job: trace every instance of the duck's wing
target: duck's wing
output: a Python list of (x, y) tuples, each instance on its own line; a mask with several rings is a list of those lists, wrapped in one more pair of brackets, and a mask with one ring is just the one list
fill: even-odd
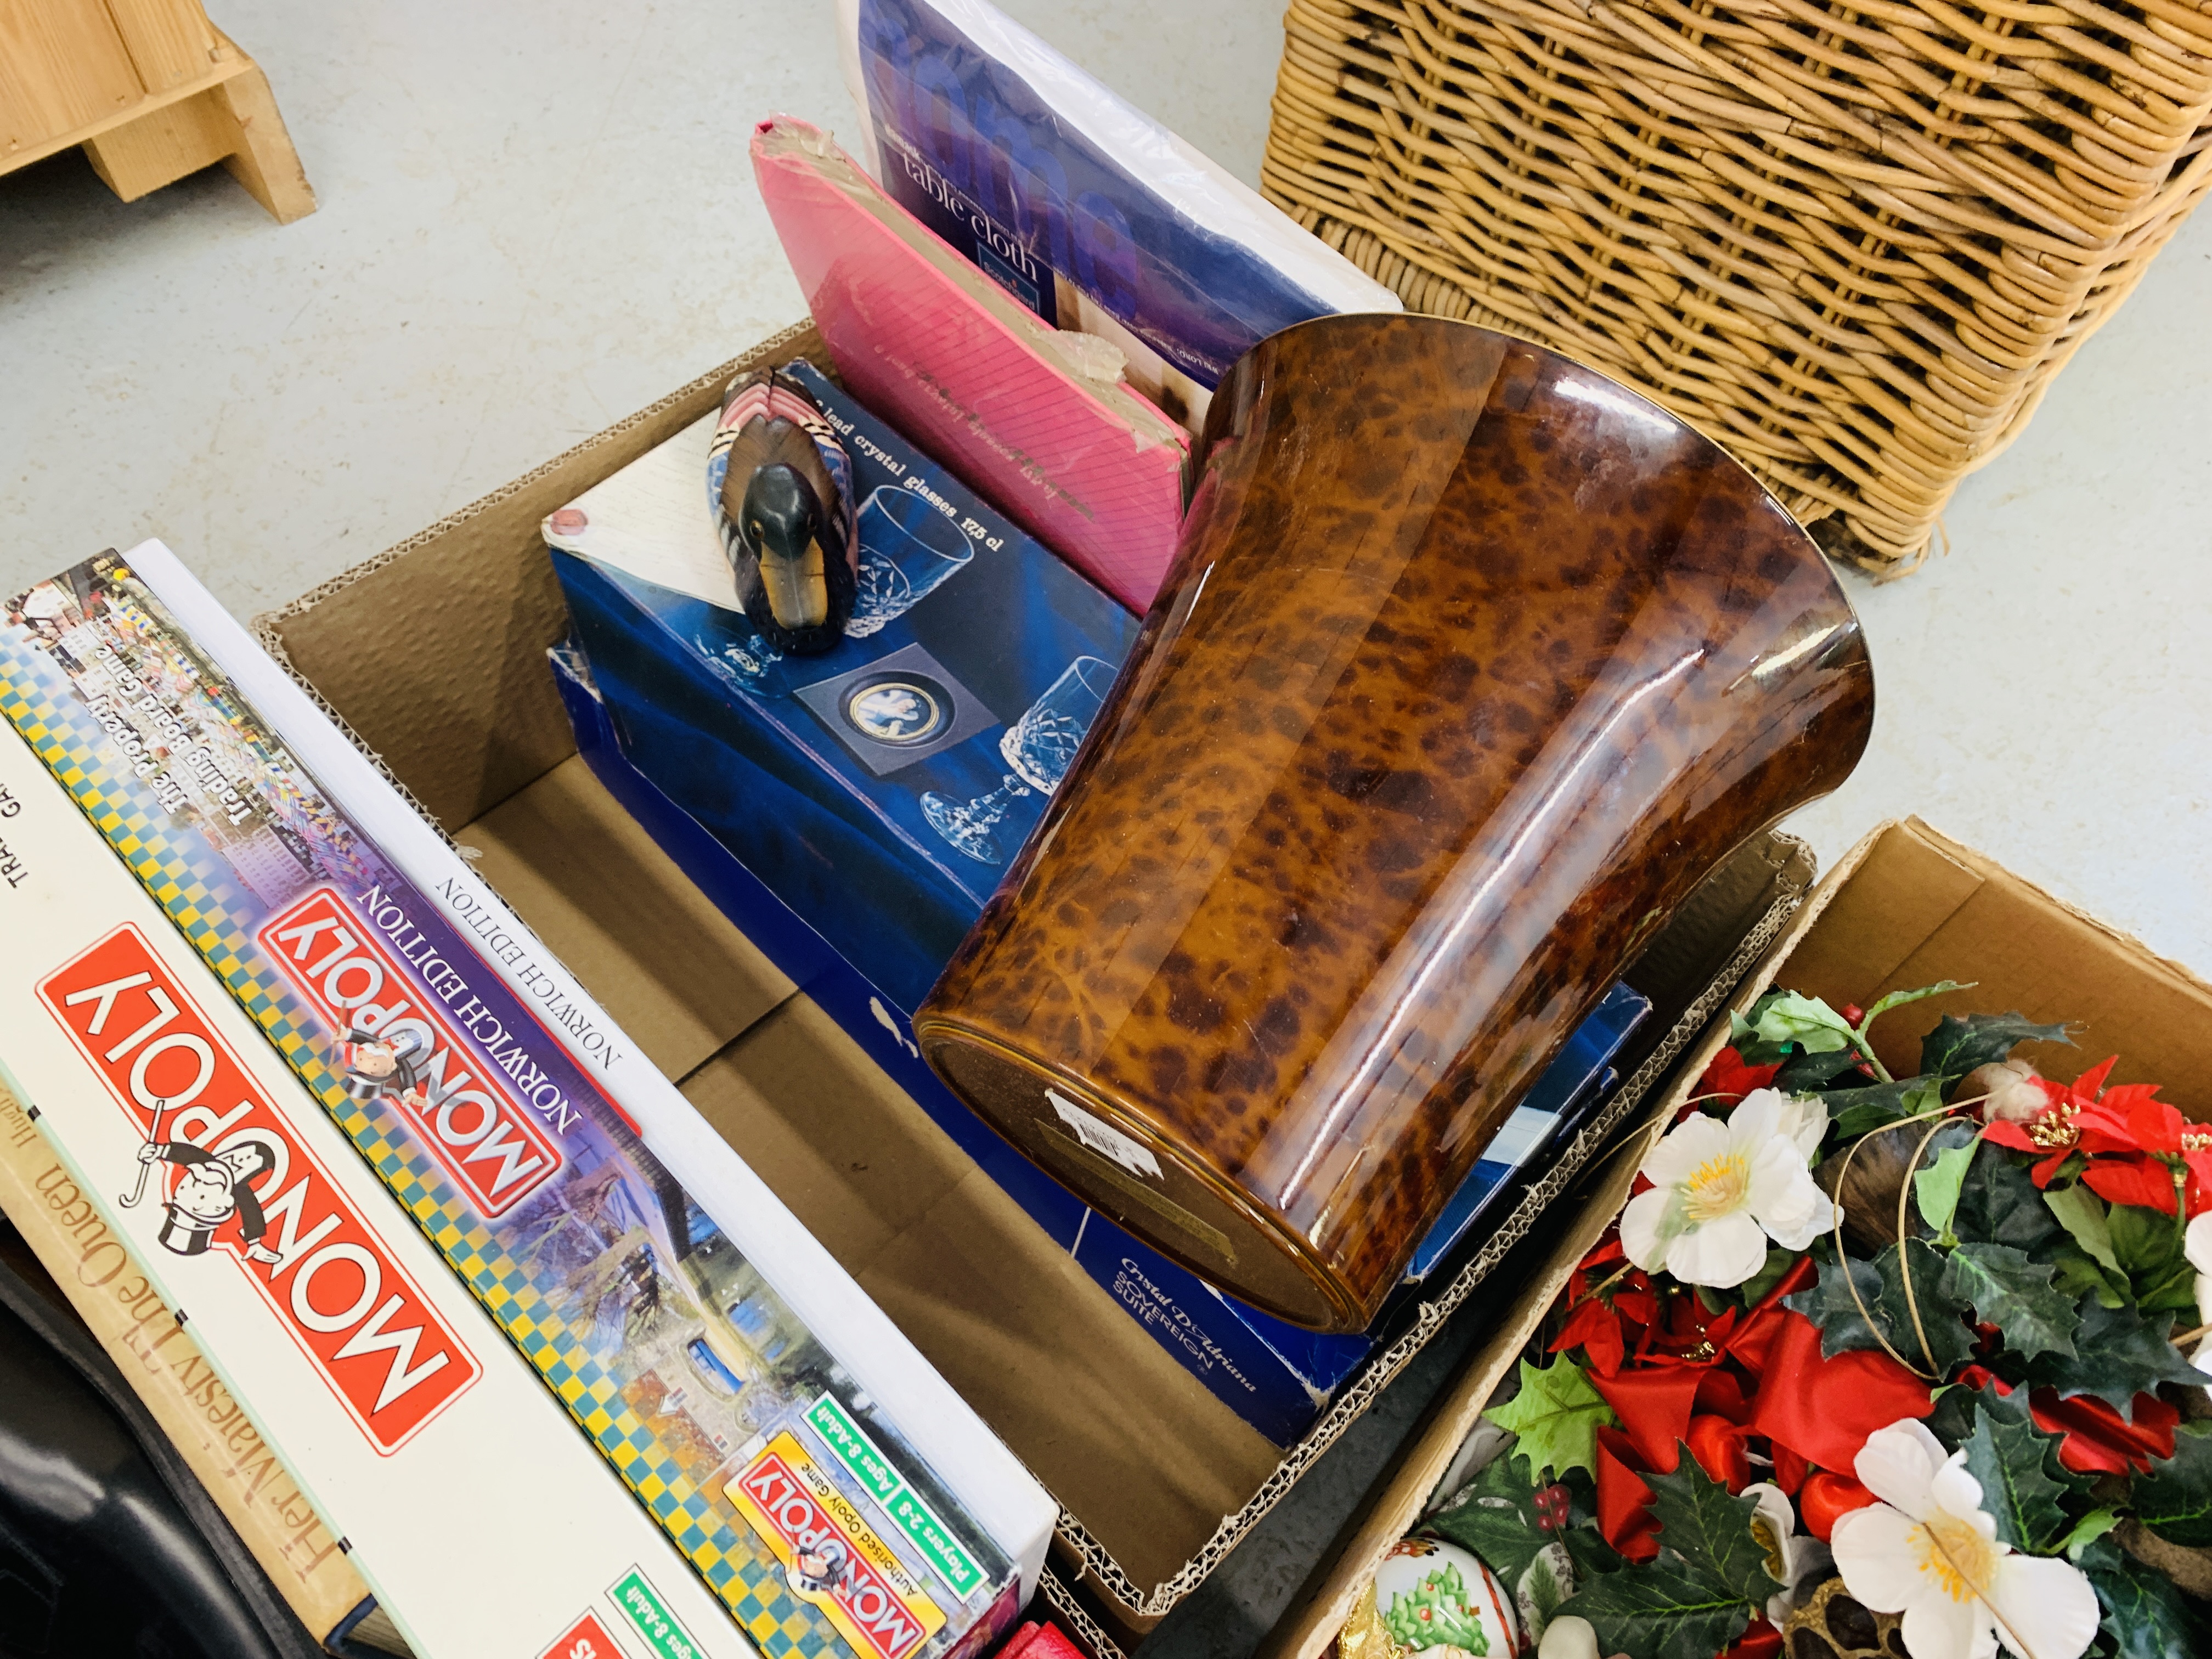
[(752, 419), (738, 427), (732, 442), (721, 492), (723, 511), (733, 524), (738, 521), (747, 487), (754, 475), (763, 466), (780, 464), (791, 466), (814, 490), (817, 500), (842, 515), (842, 501), (812, 437), (793, 422), (778, 416)]

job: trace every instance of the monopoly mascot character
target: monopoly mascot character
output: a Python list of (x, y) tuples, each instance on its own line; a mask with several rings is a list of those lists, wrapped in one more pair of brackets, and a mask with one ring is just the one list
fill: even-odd
[(339, 1060), (344, 1073), (343, 1085), (349, 1097), (364, 1103), (388, 1096), (418, 1108), (423, 1103), (417, 1060), (422, 1048), (414, 1032), (398, 1033), (397, 1041), (356, 1027), (349, 1030), (340, 1047)]
[(216, 1230), (236, 1215), (246, 1256), (265, 1263), (278, 1264), (282, 1257), (261, 1243), (267, 1227), (261, 1204), (249, 1182), (277, 1167), (276, 1155), (264, 1141), (248, 1139), (216, 1154), (188, 1141), (149, 1142), (142, 1146), (137, 1155), (142, 1164), (166, 1161), (181, 1171), (164, 1206), (167, 1215), (158, 1236), (161, 1245), (177, 1255), (190, 1256), (206, 1253)]
[(788, 1569), (794, 1586), (802, 1595), (819, 1595), (830, 1592), (847, 1575), (849, 1565), (845, 1543), (830, 1537), (801, 1547)]

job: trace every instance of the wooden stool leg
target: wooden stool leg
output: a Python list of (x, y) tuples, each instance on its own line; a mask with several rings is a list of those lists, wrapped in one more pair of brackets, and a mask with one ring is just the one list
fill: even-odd
[(279, 223), (288, 223), (315, 210), (316, 203), (263, 71), (248, 61), (245, 69), (202, 93), (157, 108), (86, 141), (82, 146), (97, 173), (126, 203), (220, 161)]
[(82, 147), (95, 171), (121, 200), (129, 203), (223, 159), (236, 145), (235, 124), (221, 102), (221, 88), (213, 88), (193, 97), (157, 109), (86, 142)]
[(235, 139), (223, 160), (224, 166), (279, 223), (289, 223), (316, 210), (316, 200), (262, 70), (253, 66), (224, 82), (206, 95), (218, 99)]

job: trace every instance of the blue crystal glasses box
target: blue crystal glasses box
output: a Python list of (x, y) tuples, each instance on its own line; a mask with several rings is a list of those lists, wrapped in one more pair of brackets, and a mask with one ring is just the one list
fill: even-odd
[(603, 783), (743, 932), (856, 1041), (1155, 1340), (1255, 1429), (1279, 1445), (1297, 1441), (1364, 1359), (1410, 1321), (1425, 1285), (1447, 1281), (1611, 1089), (1610, 1062), (1650, 1008), (1641, 996), (1617, 987), (1531, 1092), (1419, 1250), (1405, 1284), (1369, 1333), (1325, 1337), (1293, 1328), (1223, 1295), (1083, 1204), (984, 1125), (920, 1060), (909, 1020), (1064, 775), (1137, 634), (1137, 621), (803, 362), (790, 369), (840, 430), (853, 463), (860, 552), (854, 616), (842, 644), (819, 657), (781, 655), (741, 613), (714, 521), (711, 416), (548, 517), (544, 530), (574, 629), (552, 665), (582, 753)]

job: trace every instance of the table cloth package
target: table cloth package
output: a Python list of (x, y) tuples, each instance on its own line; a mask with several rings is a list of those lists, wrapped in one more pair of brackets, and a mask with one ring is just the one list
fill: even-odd
[[(1474, 1492), (1466, 1501), (1508, 1514), (1467, 1474), (1480, 1449), (1497, 1443), (1495, 1423), (1486, 1423), (1486, 1407), (1492, 1417), (1526, 1418), (1497, 1409), (1501, 1384), (1510, 1384), (1519, 1363), (1561, 1364), (1580, 1339), (1568, 1330), (1552, 1337), (1547, 1322), (1569, 1282), (1608, 1234), (1638, 1182), (1646, 1156), (1671, 1127), (1698, 1114), (1716, 1087), (1748, 1090), (1778, 1068), (1738, 1064), (1738, 1044), (1759, 1058), (1753, 1025), (1786, 987), (1792, 1008), (1816, 1003), (1857, 1018), (1871, 1049), (1838, 1044), (1832, 1052), (1846, 1058), (1865, 1052), (1869, 1077), (1840, 1075), (1832, 1081), (1849, 1085), (1869, 1081), (1874, 1066), (1901, 1081), (1888, 1091), (1911, 1097), (1904, 1106), (1886, 1103), (1880, 1085), (1828, 1096), (1834, 1102), (1867, 1103), (1857, 1107), (1865, 1122), (1880, 1122), (1900, 1109), (1920, 1114), (1892, 1134), (1907, 1135), (1906, 1153), (1936, 1124), (1920, 1119), (1944, 1110), (1915, 1091), (1932, 1042), (1992, 1032), (2002, 1046), (2014, 1047), (2006, 1079), (1977, 1071), (1970, 1079), (1952, 1079), (1953, 1108), (1977, 1115), (1988, 1103), (1981, 1097), (2006, 1082), (2039, 1070), (2061, 1079), (2087, 1072), (2075, 1085), (2048, 1088), (2033, 1098), (2039, 1109), (2052, 1092), (2067, 1097), (2063, 1116), (2089, 1111), (2100, 1085), (2124, 1115), (2127, 1101), (2142, 1099), (2144, 1085), (2155, 1085), (2160, 1101), (2170, 1097), (2185, 1116), (2171, 1118), (2185, 1147), (2197, 1139), (2189, 1119), (2202, 1121), (2206, 1102), (2212, 1099), (2212, 985), (2007, 871), (1994, 860), (1945, 837), (1916, 818), (1875, 828), (1829, 874), (1745, 979), (1731, 1008), (1717, 1018), (1674, 1082), (1648, 1109), (1626, 1148), (1592, 1176), (1580, 1199), (1575, 1224), (1559, 1237), (1547, 1263), (1528, 1279), (1516, 1304), (1468, 1361), (1398, 1464), (1379, 1481), (1364, 1516), (1332, 1559), (1314, 1570), (1306, 1588), (1261, 1649), (1265, 1659), (1314, 1659), (1328, 1651), (1341, 1631), (1346, 1658), (1355, 1650), (1381, 1659), (1388, 1645), (1360, 1644), (1369, 1592), (1386, 1603), (1376, 1572), (1387, 1561), (1435, 1557), (1437, 1546), (1425, 1537), (1400, 1543), (1416, 1529), (1452, 1532), (1454, 1498)], [(2011, 1369), (2000, 1350), (2033, 1345), (2030, 1331), (2045, 1330), (2063, 1351), (2048, 1356), (2028, 1370), (2029, 1387), (1968, 1364), (1959, 1382), (1935, 1393), (1933, 1426), (1958, 1438), (1959, 1425), (1979, 1411), (2010, 1452), (2024, 1447), (2050, 1469), (2048, 1479), (2028, 1474), (2000, 1477), (1989, 1455), (1987, 1433), (1968, 1448), (1966, 1467), (1977, 1475), (1984, 1508), (2000, 1516), (2002, 1544), (2033, 1554), (2006, 1555), (2049, 1576), (2076, 1563), (2105, 1601), (2107, 1631), (2117, 1616), (2133, 1629), (2121, 1652), (2180, 1651), (2184, 1645), (2140, 1644), (2160, 1620), (2188, 1617), (2171, 1588), (2158, 1593), (2140, 1566), (2142, 1560), (2158, 1560), (2161, 1572), (2188, 1567), (2193, 1552), (2152, 1535), (2132, 1516), (2117, 1516), (2109, 1507), (2100, 1519), (2065, 1537), (2073, 1510), (2094, 1504), (2128, 1505), (2116, 1476), (2098, 1471), (2163, 1471), (2162, 1492), (2188, 1484), (2203, 1449), (2195, 1442), (2196, 1423), (2177, 1422), (2171, 1403), (2139, 1393), (2125, 1413), (2128, 1389), (2119, 1386), (2116, 1405), (2087, 1396), (2059, 1399), (2087, 1388), (2109, 1399), (2119, 1377), (2147, 1375), (2145, 1364), (2162, 1364), (2177, 1383), (2157, 1391), (2182, 1400), (2181, 1418), (2203, 1414), (2197, 1392), (2165, 1342), (2146, 1347), (2110, 1335), (2095, 1342), (2086, 1340), (2087, 1326), (2069, 1346), (2062, 1326), (2050, 1324), (2049, 1297), (2008, 1304), (2005, 1331), (1984, 1324), (1979, 1330), (1937, 1300), (1947, 1280), (1933, 1271), (1914, 1271), (1920, 1287), (1917, 1325), (1894, 1292), (1882, 1293), (1874, 1267), (1863, 1268), (1872, 1331), (1856, 1336), (1818, 1304), (1818, 1293), (1789, 1297), (1789, 1307), (1813, 1307), (1824, 1330), (1811, 1336), (1802, 1365), (1792, 1364), (1790, 1386), (1849, 1379), (1840, 1395), (1803, 1395), (1806, 1400), (1826, 1400), (1795, 1429), (1767, 1396), (1775, 1391), (1762, 1382), (1746, 1415), (1754, 1431), (1776, 1430), (1777, 1451), (1771, 1468), (1763, 1461), (1710, 1486), (1681, 1458), (1692, 1483), (1711, 1495), (1723, 1484), (1734, 1491), (1747, 1480), (1792, 1488), (1797, 1522), (1770, 1534), (1802, 1565), (1808, 1556), (1813, 1568), (1802, 1580), (1786, 1568), (1782, 1577), (1796, 1582), (1768, 1585), (1778, 1592), (1767, 1606), (1771, 1627), (1742, 1634), (1743, 1650), (1818, 1656), (1856, 1650), (1858, 1644), (1840, 1632), (1863, 1625), (1871, 1647), (1896, 1625), (1894, 1605), (1869, 1611), (1844, 1598), (1842, 1588), (1811, 1594), (1826, 1572), (1826, 1548), (1839, 1513), (1871, 1501), (1872, 1494), (1858, 1487), (1845, 1454), (1841, 1470), (1830, 1470), (1837, 1453), (1812, 1457), (1813, 1473), (1806, 1474), (1806, 1457), (1787, 1449), (1793, 1443), (1814, 1443), (1848, 1418), (1887, 1420), (1870, 1399), (1910, 1395), (1916, 1366), (1923, 1366), (1920, 1329), (1939, 1340), (1958, 1317), (1960, 1334), (1986, 1348), (1990, 1363)], [(2077, 1200), (2062, 1199), (2054, 1167), (2070, 1152), (2103, 1145), (2085, 1129), (2071, 1141), (2063, 1133), (2037, 1137), (2009, 1133), (1999, 1120), (1983, 1133), (2002, 1144), (2034, 1138), (2045, 1161), (2035, 1166), (2036, 1178), (2053, 1184), (2039, 1192), (2024, 1162), (1993, 1175), (2002, 1178), (2008, 1196), (1993, 1206), (1992, 1220), (2002, 1236), (2034, 1252), (2034, 1261), (2069, 1254), (2052, 1216), (2079, 1215), (2086, 1207)], [(1680, 1622), (1662, 1644), (1656, 1626), (1641, 1626), (1632, 1618), (1600, 1632), (1598, 1651), (1628, 1650), (1635, 1659), (1662, 1646), (1676, 1653), (1715, 1651), (1745, 1632), (1746, 1614), (1757, 1610), (1735, 1607), (1730, 1623), (1726, 1597), (1705, 1611), (1719, 1633), (1711, 1647), (1699, 1647), (1694, 1632)], [(2114, 1294), (2092, 1289), (2083, 1310), (2131, 1322), (2141, 1294), (2145, 1304), (2179, 1310), (2154, 1316), (2158, 1326), (2172, 1322), (2186, 1348), (2196, 1341), (2180, 1329), (2206, 1291), (2192, 1262), (2179, 1262), (2176, 1293), (2154, 1297), (2141, 1282)], [(1913, 1162), (1903, 1163), (1888, 1178), (1916, 1188), (1906, 1219), (1939, 1249), (1957, 1246), (1962, 1254), (2002, 1261), (2021, 1255), (2013, 1244), (1945, 1243), (1920, 1212), (1936, 1201), (1931, 1188), (1903, 1178)], [(1861, 1194), (1848, 1170), (1833, 1185), (1852, 1250), (1873, 1256), (1875, 1240), (1861, 1241)], [(1984, 1147), (1973, 1163), (1952, 1158), (1969, 1173), (1952, 1226), (1969, 1236), (1979, 1224), (1968, 1219), (1969, 1207), (1992, 1208), (1992, 1200), (1978, 1195), (1971, 1171), (1982, 1162), (2007, 1155)], [(1575, 1602), (1534, 1604), (1506, 1592), (1526, 1640), (1532, 1623), (1550, 1619), (1554, 1607), (1572, 1614)], [(1593, 1358), (1595, 1377), (1616, 1400), (1632, 1378), (1665, 1380), (1662, 1370), (1638, 1370), (1633, 1364), (1606, 1376)], [(1633, 1505), (1606, 1513), (1631, 1560), (1644, 1560), (1656, 1553), (1638, 1545), (1621, 1524), (1634, 1525)], [(1689, 1555), (1660, 1557), (1658, 1565), (1704, 1559), (1680, 1523), (1680, 1510), (1663, 1510)], [(1893, 1249), (1899, 1231), (1894, 1196), (1881, 1200), (1880, 1231)], [(2120, 1240), (2120, 1265), (2141, 1281), (2142, 1263), (2116, 1224), (2108, 1237)], [(2135, 1507), (2161, 1531), (2173, 1530), (2138, 1481)], [(2028, 1631), (2039, 1650), (2061, 1651), (2057, 1622)], [(1585, 1287), (1634, 1265), (1619, 1259), (1587, 1269), (1581, 1277)], [(1885, 993), (1939, 987), (1933, 995), (1880, 1009)], [(1689, 1437), (1692, 1455), (1702, 1463), (1711, 1456), (1694, 1419)], [(1716, 1501), (1748, 1512), (1755, 1488), (1744, 1486), (1741, 1500), (1720, 1492)], [(1543, 1651), (1577, 1650), (1567, 1632), (1542, 1641)], [(2150, 1231), (2179, 1249), (2179, 1218)], [(1863, 1128), (1848, 1105), (1835, 1120), (1850, 1134)], [(1597, 1428), (1601, 1462), (1620, 1431)], [(2200, 1595), (2206, 1587), (2200, 1564), (2195, 1578), (2173, 1576)], [(1778, 1339), (1762, 1363), (1773, 1372), (1784, 1342)], [(1681, 1480), (1648, 1474), (1640, 1478), (1679, 1490)], [(1585, 1421), (1611, 1422), (1601, 1400)], [(1571, 1522), (1580, 1500), (1567, 1499), (1559, 1522)], [(1929, 1391), (1923, 1383), (1913, 1411), (1929, 1411)], [(1849, 1553), (1838, 1543), (1834, 1556), (1850, 1577)], [(2103, 1218), (2106, 1200), (2089, 1199), (2086, 1212)], [(1869, 1422), (1858, 1422), (1846, 1437), (1856, 1446)], [(1990, 1591), (2002, 1618), (2005, 1613), (2002, 1586)], [(2180, 1216), (2201, 1202), (2192, 1184)], [(2081, 1286), (2058, 1281), (2070, 1305)], [(1710, 1356), (1705, 1350), (1688, 1351), (1692, 1369)], [(2051, 1530), (2039, 1534), (2025, 1516), (2050, 1522)], [(2155, 1170), (2171, 1196), (2179, 1184), (2169, 1182), (2166, 1170)], [(2099, 1191), (2117, 1192), (2108, 1176), (2095, 1179)], [(1754, 1358), (1757, 1343), (1729, 1349)], [(1931, 1167), (1941, 1155), (1927, 1146), (1923, 1161)], [(2117, 1591), (2130, 1604), (2116, 1616)], [(1759, 1303), (1755, 1279), (1743, 1297)], [(2033, 1434), (2023, 1401), (2033, 1401)], [(1869, 1467), (1863, 1454), (1856, 1466), (1861, 1480)], [(2117, 1054), (2118, 1063), (2108, 1071), (2101, 1062)], [(1579, 1481), (1562, 1468), (1553, 1479)], [(2124, 1158), (2110, 1160), (2115, 1171), (2127, 1164)], [(2079, 1650), (2074, 1640), (2064, 1642), (2063, 1652)], [(2063, 1498), (2066, 1519), (2051, 1500)], [(1828, 1243), (1826, 1226), (1814, 1254)], [(1886, 1354), (1876, 1343), (1895, 1338)], [(1843, 1602), (1834, 1618), (1826, 1618), (1832, 1604)], [(2009, 1390), (2013, 1416), (2003, 1415)], [(1796, 1313), (1774, 1316), (1796, 1323)]]
[[(540, 535), (545, 517), (719, 407), (721, 392), (741, 370), (820, 354), (811, 330), (788, 331), (266, 619), (260, 635), (476, 859), (480, 872), (1037, 1475), (1062, 1506), (1046, 1593), (1080, 1582), (1126, 1632), (1158, 1622), (1361, 1415), (1530, 1224), (1533, 1208), (1430, 1297), (1407, 1332), (1371, 1360), (1288, 1452), (1251, 1428), (1174, 1358), (931, 1118), (882, 1064), (891, 1035), (867, 1051), (730, 923), (592, 775), (546, 663), (571, 626)], [(1628, 1057), (1613, 1100), (1561, 1160), (1562, 1171), (1593, 1154), (1614, 1120), (1656, 1085), (1810, 884), (1802, 849), (1762, 837), (1694, 897), (1630, 975), (1654, 1004), (1649, 1051)]]

